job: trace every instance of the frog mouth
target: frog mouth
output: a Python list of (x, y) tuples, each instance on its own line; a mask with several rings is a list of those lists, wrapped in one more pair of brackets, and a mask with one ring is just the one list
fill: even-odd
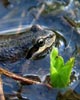
[(45, 44), (44, 45), (39, 47), (38, 44), (36, 44), (31, 48), (27, 54), (26, 58), (29, 59), (37, 60), (38, 59), (44, 56), (44, 54), (45, 56), (47, 52), (48, 54), (48, 52), (55, 42), (55, 39), (56, 37), (54, 33), (52, 36), (47, 36), (45, 39)]

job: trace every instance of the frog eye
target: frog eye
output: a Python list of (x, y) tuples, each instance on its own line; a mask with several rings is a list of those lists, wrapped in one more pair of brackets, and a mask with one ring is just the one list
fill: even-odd
[(42, 39), (38, 39), (37, 43), (39, 46), (43, 46), (45, 42), (45, 40), (41, 38)]

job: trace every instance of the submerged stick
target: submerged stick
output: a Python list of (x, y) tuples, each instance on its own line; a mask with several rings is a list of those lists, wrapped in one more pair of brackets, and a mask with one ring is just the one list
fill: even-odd
[(1, 76), (0, 77), (0, 100), (5, 100), (3, 89), (3, 86)]
[(65, 16), (63, 18), (73, 27), (77, 27), (77, 24), (71, 19)]
[(22, 76), (17, 75), (2, 68), (0, 68), (0, 74), (4, 75), (17, 81), (21, 81), (19, 82), (24, 83), (30, 85), (35, 84), (47, 86), (48, 88), (52, 88), (52, 86), (50, 84), (46, 83), (42, 83), (38, 81), (35, 81), (31, 79), (22, 77)]
[(6, 76), (15, 80), (20, 81), (23, 83), (31, 85), (32, 84), (42, 84), (40, 82), (36, 81), (26, 78), (20, 76), (6, 70), (2, 68), (0, 68), (0, 74), (2, 74)]

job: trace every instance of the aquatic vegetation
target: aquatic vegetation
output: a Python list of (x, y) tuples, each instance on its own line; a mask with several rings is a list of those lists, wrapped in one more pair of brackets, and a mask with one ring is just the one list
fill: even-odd
[(51, 85), (54, 87), (60, 88), (64, 88), (64, 87), (68, 86), (68, 85), (70, 81), (71, 72), (74, 65), (74, 61), (75, 61), (74, 57), (70, 58), (65, 64), (64, 61), (63, 57), (58, 54), (58, 49), (54, 47), (51, 52), (50, 55), (50, 73)]

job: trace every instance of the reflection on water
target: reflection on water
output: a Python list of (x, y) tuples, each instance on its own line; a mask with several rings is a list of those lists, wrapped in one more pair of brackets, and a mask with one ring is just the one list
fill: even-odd
[(71, 1), (66, 11), (67, 11), (66, 15), (70, 18), (74, 20), (75, 21), (79, 22), (80, 20), (80, 1), (78, 0), (69, 0)]

